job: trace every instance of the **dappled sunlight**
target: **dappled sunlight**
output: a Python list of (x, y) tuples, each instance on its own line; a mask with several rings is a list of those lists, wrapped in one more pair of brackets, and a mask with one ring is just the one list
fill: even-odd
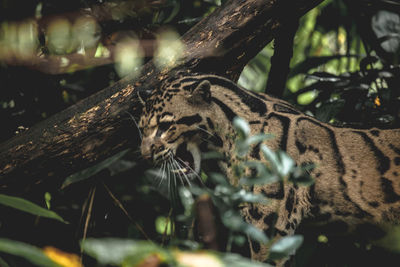
[(91, 49), (96, 47), (99, 42), (100, 36), (100, 29), (98, 23), (90, 16), (82, 16), (77, 19), (74, 23), (72, 27), (72, 37), (73, 47), (78, 50), (78, 52), (83, 50), (83, 55), (87, 49)]
[(28, 60), (32, 59), (35, 55), (38, 48), (39, 42), (38, 35), (38, 31), (36, 22), (32, 20), (27, 20), (18, 23), (10, 22), (3, 22), (0, 27), (0, 60), (11, 60), (15, 58), (23, 60)]
[(115, 56), (114, 56), (116, 63), (115, 68), (119, 76), (123, 77), (129, 74), (136, 76), (140, 74), (138, 71), (139, 67), (143, 64), (144, 59), (144, 52), (140, 44), (138, 39), (130, 37), (128, 37), (117, 43), (115, 50)]
[[(40, 20), (28, 19), (23, 21), (3, 22), (0, 27), (0, 62), (4, 62), (10, 65), (23, 65), (40, 70), (42, 72), (54, 74), (74, 71), (94, 66), (107, 64), (111, 62), (110, 53), (101, 53), (99, 57), (94, 57), (96, 53), (98, 45), (100, 45), (100, 29), (98, 24), (93, 17), (85, 15), (79, 16), (74, 19), (59, 15), (59, 16)], [(38, 41), (42, 38), (42, 42)]]
[(155, 53), (154, 60), (157, 67), (161, 68), (174, 66), (184, 54), (185, 48), (184, 44), (180, 40), (177, 32), (169, 30), (161, 31), (157, 39), (157, 49)]
[(110, 20), (120, 21), (127, 17), (139, 17), (143, 12), (150, 13), (148, 8), (162, 4), (162, 2), (155, 1), (145, 4), (134, 1), (120, 4), (112, 2), (101, 4), (79, 12), (62, 14), (51, 16), (42, 16), (42, 4), (37, 5), (35, 17), (21, 21), (5, 21), (0, 26), (0, 61), (10, 65), (23, 65), (49, 74), (71, 73), (76, 71), (106, 64), (115, 63), (115, 70), (120, 78), (130, 74), (134, 76), (139, 67), (143, 65), (144, 59), (154, 57), (155, 64), (159, 69), (174, 67), (183, 56), (185, 48), (177, 31), (169, 29), (158, 30), (158, 34), (152, 33), (144, 38), (134, 30), (128, 32), (122, 31), (110, 32), (104, 32), (100, 24), (104, 20)]
[(68, 20), (63, 18), (59, 18), (52, 22), (47, 28), (47, 33), (46, 38), (47, 46), (50, 52), (54, 54), (64, 54), (72, 51), (71, 32), (72, 26)]

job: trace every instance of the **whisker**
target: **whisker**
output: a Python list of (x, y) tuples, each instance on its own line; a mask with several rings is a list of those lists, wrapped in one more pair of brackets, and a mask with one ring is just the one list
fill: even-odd
[[(172, 169), (172, 171), (170, 169), (170, 176), (172, 172), (173, 177), (173, 180), (171, 176), (170, 181), (171, 189), (173, 189), (169, 191), (172, 202), (174, 202), (175, 195), (177, 187), (177, 181), (175, 173)], [(171, 167), (173, 167), (172, 164), (172, 158), (169, 158), (169, 161), (171, 165)]]
[(210, 132), (206, 130), (205, 129), (198, 126), (195, 127), (206, 133), (213, 137), (215, 137), (213, 136), (215, 135)]
[[(210, 132), (198, 126), (195, 127), (202, 131), (206, 133), (211, 137), (215, 138), (214, 134), (213, 134)], [(214, 145), (216, 145), (213, 142), (206, 138), (200, 137), (203, 141), (209, 144)]]
[(202, 184), (203, 184), (203, 180), (202, 182), (201, 178), (196, 171), (192, 169), (189, 165), (185, 165), (187, 164), (181, 159), (179, 158), (175, 158), (179, 161), (192, 171), (196, 177), (201, 183)]
[[(175, 165), (179, 168), (179, 172), (178, 172), (182, 178), (183, 175), (183, 178), (187, 183), (190, 187), (191, 185), (190, 181), (188, 177), (182, 169), (186, 168), (179, 163), (179, 162), (174, 159)], [(183, 181), (181, 178), (182, 185), (184, 185)]]
[(166, 163), (167, 173), (167, 183), (168, 183), (167, 185), (168, 193), (171, 192), (170, 189), (170, 179), (171, 179), (170, 175), (171, 175), (170, 171), (170, 167), (169, 163)]
[[(176, 189), (177, 183), (177, 182), (175, 174), (174, 175), (174, 183)], [(171, 162), (172, 160), (174, 158), (171, 158)]]
[(138, 154), (142, 153), (141, 152), (140, 146), (139, 148), (135, 149), (136, 150), (131, 150), (131, 153), (135, 155)]
[[(190, 179), (184, 171), (180, 171), (180, 172), (183, 176), (183, 177), (187, 183), (189, 187), (190, 186), (191, 187), (192, 186), (190, 182)], [(182, 164), (175, 159), (174, 159), (176, 166), (177, 164), (180, 170), (188, 168), (183, 164)]]
[[(190, 188), (192, 185), (190, 181), (190, 179), (186, 173), (182, 172), (182, 174), (187, 183)], [(177, 164), (179, 164), (178, 161)]]
[(131, 118), (138, 130), (139, 134), (140, 140), (142, 140), (142, 134), (138, 125), (138, 124), (132, 114), (127, 111), (125, 111)]
[(209, 144), (214, 145), (216, 145), (214, 143), (207, 139), (203, 138), (200, 138), (205, 142)]
[(159, 169), (160, 171), (160, 175), (159, 179), (160, 179), (158, 186), (160, 187), (164, 180), (165, 168), (166, 163), (164, 162), (163, 161), (161, 168)]
[(172, 151), (169, 151), (169, 155), (171, 160), (171, 162), (175, 167), (178, 174), (180, 178), (182, 185), (184, 185), (182, 178), (181, 173), (183, 174), (185, 173), (181, 171), (181, 170), (183, 166), (180, 165), (179, 162), (177, 162)]
[(168, 178), (169, 178), (167, 170), (167, 164), (168, 163), (164, 162), (163, 175), (163, 179), (166, 179), (168, 183)]
[(173, 173), (176, 180), (176, 178), (175, 174), (178, 174), (180, 180), (182, 185), (184, 185), (183, 179), (182, 178), (180, 174), (181, 170), (180, 172), (180, 165), (179, 167), (175, 159), (171, 157), (171, 163), (175, 169), (174, 171), (173, 169)]

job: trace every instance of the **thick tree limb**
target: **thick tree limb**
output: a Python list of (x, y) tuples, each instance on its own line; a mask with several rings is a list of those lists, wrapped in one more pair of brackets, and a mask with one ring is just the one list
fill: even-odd
[[(57, 185), (68, 175), (89, 166), (126, 148), (138, 146), (137, 130), (127, 114), (128, 112), (138, 117), (142, 109), (138, 98), (140, 93), (157, 87), (163, 79), (174, 74), (169, 69), (159, 70), (150, 62), (142, 67), (142, 77), (136, 78), (128, 77), (36, 125), (29, 130), (0, 145), (0, 189), (21, 192), (27, 190), (34, 184), (46, 182), (46, 184)], [(286, 7), (286, 0), (252, 0), (242, 1), (234, 0), (228, 2), (223, 6), (197, 24), (182, 37), (186, 50), (181, 61), (175, 68), (223, 75), (233, 79), (237, 79), (244, 65), (262, 49), (273, 38), (280, 19), (287, 15), (287, 8), (294, 14), (300, 16), (323, 0), (299, 0)]]
[(286, 84), (287, 79), (290, 69), (290, 61), (293, 55), (293, 43), (295, 35), (299, 25), (299, 18), (292, 18), (281, 23), (281, 27), (275, 37), (274, 44), (274, 54), (271, 59), (271, 67), (268, 80), (266, 87), (265, 92), (266, 93), (273, 95), (277, 97), (282, 97)]

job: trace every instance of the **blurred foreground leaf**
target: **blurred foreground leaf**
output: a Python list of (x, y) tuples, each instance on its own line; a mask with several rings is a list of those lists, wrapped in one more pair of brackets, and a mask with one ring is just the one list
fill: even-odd
[(138, 266), (142, 264), (149, 264), (152, 266), (163, 266), (166, 264), (170, 266), (206, 267), (221, 267), (225, 266), (234, 267), (269, 267), (270, 265), (262, 263), (257, 263), (249, 259), (236, 254), (226, 253), (220, 253), (213, 251), (204, 250), (186, 251), (181, 250), (172, 247), (163, 249), (152, 243), (144, 241), (127, 240), (112, 238), (104, 238), (102, 239), (86, 239), (82, 244), (84, 252), (92, 256), (101, 264), (105, 264), (123, 266)]
[(139, 263), (147, 257), (151, 255), (155, 254), (164, 259), (167, 258), (165, 251), (154, 244), (149, 242), (112, 238), (95, 239), (89, 238), (82, 242), (83, 251), (97, 260), (100, 264), (121, 265), (125, 264), (129, 262), (130, 266), (134, 266)]
[(44, 254), (42, 250), (34, 246), (24, 243), (7, 239), (0, 238), (0, 251), (12, 255), (21, 257), (38, 266), (45, 267), (60, 267), (60, 265), (54, 262)]
[(35, 215), (48, 218), (53, 219), (60, 221), (64, 223), (68, 223), (62, 219), (59, 215), (52, 211), (43, 208), (31, 202), (21, 198), (0, 194), (0, 204), (14, 208)]
[(303, 236), (299, 235), (292, 235), (294, 236), (289, 236), (283, 237), (280, 239), (275, 243), (274, 243), (270, 249), (269, 259), (274, 260), (281, 259), (289, 256), (294, 254), (297, 249), (299, 248), (303, 241)]

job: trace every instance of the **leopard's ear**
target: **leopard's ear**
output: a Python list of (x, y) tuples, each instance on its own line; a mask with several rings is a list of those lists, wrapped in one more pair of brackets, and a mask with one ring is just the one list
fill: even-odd
[(148, 90), (136, 90), (137, 96), (139, 101), (143, 107), (146, 105), (146, 103), (145, 105), (147, 99), (151, 96), (152, 91), (147, 89)]
[(200, 104), (205, 103), (203, 102), (210, 103), (211, 101), (211, 89), (210, 91), (211, 86), (210, 82), (208, 80), (204, 80), (198, 84), (193, 90), (190, 94), (188, 98), (189, 102), (193, 104)]

